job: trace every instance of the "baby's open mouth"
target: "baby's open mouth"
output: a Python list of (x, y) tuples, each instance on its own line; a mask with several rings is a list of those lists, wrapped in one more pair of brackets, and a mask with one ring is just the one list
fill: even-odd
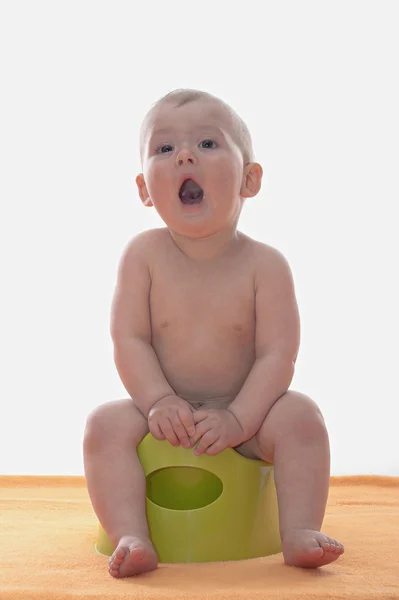
[(204, 197), (204, 193), (201, 187), (195, 181), (191, 179), (186, 179), (181, 186), (179, 193), (180, 200), (185, 204), (193, 204), (200, 203)]

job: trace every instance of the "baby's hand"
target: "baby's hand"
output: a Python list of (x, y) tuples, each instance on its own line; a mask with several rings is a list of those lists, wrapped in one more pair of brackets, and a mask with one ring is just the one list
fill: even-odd
[(150, 432), (156, 439), (161, 440), (167, 439), (173, 446), (179, 446), (181, 442), (183, 447), (188, 448), (190, 447), (189, 437), (195, 434), (195, 424), (193, 416), (193, 410), (189, 403), (176, 395), (172, 395), (162, 399), (155, 404), (151, 409), (148, 415), (148, 423)]
[(199, 410), (194, 413), (194, 419), (196, 423), (195, 435), (190, 437), (191, 445), (195, 445), (200, 439), (198, 446), (194, 451), (194, 455), (199, 455), (204, 452), (209, 455), (215, 455), (228, 447), (235, 447), (246, 440), (242, 427), (231, 411), (227, 410), (209, 409), (211, 410)]

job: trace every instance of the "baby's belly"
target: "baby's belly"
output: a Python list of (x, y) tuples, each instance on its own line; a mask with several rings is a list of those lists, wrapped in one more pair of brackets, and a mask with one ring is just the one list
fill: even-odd
[(206, 327), (192, 327), (190, 332), (186, 327), (179, 328), (173, 327), (168, 331), (163, 331), (153, 337), (152, 344), (166, 378), (177, 395), (194, 404), (203, 403), (226, 406), (233, 401), (243, 385), (253, 365), (255, 358), (255, 338), (253, 325), (240, 327), (236, 325), (229, 331), (215, 327), (207, 331)]

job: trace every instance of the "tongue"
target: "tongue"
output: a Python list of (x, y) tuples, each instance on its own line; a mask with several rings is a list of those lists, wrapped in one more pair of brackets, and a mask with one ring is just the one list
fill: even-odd
[(184, 181), (181, 187), (179, 192), (179, 196), (181, 200), (184, 204), (193, 204), (201, 202), (203, 198), (204, 194), (202, 188), (194, 181), (190, 179)]

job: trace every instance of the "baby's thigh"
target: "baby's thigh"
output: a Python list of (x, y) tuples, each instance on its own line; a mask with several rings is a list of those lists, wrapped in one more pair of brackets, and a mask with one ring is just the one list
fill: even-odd
[(289, 444), (294, 447), (299, 434), (309, 439), (325, 431), (324, 419), (316, 403), (306, 395), (289, 389), (276, 401), (270, 410), (255, 437), (234, 449), (249, 458), (258, 458), (267, 462), (273, 463), (275, 447), (277, 443)]
[(238, 446), (233, 448), (236, 451), (243, 456), (250, 459), (255, 459), (264, 460), (261, 457), (261, 452), (259, 448), (258, 442), (256, 437), (253, 438), (243, 443)]
[(129, 398), (107, 402), (96, 407), (89, 415), (87, 419), (84, 438), (86, 444), (90, 443), (96, 445), (107, 443), (127, 443), (135, 448), (149, 431), (147, 419), (143, 415), (135, 404), (133, 400)]

